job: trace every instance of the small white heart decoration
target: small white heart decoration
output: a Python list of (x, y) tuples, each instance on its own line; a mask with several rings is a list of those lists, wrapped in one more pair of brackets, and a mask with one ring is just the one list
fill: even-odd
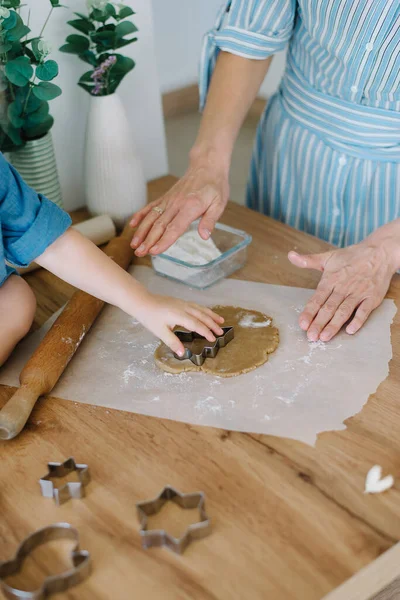
[(394, 484), (394, 479), (392, 475), (388, 475), (382, 479), (382, 468), (378, 465), (374, 465), (369, 471), (366, 477), (365, 488), (364, 493), (371, 494), (380, 493), (385, 491), (391, 488)]

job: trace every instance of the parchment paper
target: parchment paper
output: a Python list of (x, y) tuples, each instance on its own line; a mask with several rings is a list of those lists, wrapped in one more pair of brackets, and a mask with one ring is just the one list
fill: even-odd
[[(390, 325), (396, 312), (394, 301), (386, 300), (357, 335), (352, 336), (342, 333), (330, 343), (309, 343), (297, 324), (298, 315), (313, 291), (229, 279), (201, 292), (158, 276), (149, 268), (135, 267), (130, 271), (152, 291), (210, 305), (227, 304), (256, 309), (271, 315), (280, 331), (280, 345), (267, 364), (252, 372), (229, 380), (199, 373), (173, 375), (162, 372), (154, 365), (153, 354), (159, 342), (136, 321), (114, 307), (107, 307), (71, 362), (52, 394), (65, 399), (200, 425), (206, 425), (230, 430), (279, 435), (313, 444), (320, 431), (344, 429), (343, 421), (360, 411), (369, 396), (388, 375), (388, 363), (391, 358)], [(0, 383), (18, 385), (19, 372), (47, 329), (43, 328), (17, 347), (14, 355), (0, 372)]]

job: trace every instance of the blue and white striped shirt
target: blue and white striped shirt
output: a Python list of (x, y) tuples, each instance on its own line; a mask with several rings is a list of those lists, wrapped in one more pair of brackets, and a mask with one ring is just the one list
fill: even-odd
[(291, 225), (341, 246), (358, 242), (376, 228), (400, 216), (400, 0), (230, 0), (225, 2), (218, 16), (215, 28), (206, 35), (201, 62), (200, 84), (201, 104), (205, 103), (207, 91), (218, 52), (222, 50), (251, 59), (264, 59), (289, 45), (288, 62), (280, 90), (270, 101), (258, 129), (250, 173), (247, 200), (248, 205)]

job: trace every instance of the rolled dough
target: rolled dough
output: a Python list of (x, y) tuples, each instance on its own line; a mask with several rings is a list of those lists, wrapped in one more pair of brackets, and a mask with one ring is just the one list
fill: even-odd
[(221, 348), (214, 359), (206, 359), (202, 366), (198, 367), (189, 360), (181, 361), (175, 358), (171, 350), (163, 343), (157, 348), (154, 355), (156, 364), (163, 370), (169, 373), (178, 374), (187, 371), (201, 371), (223, 377), (231, 377), (246, 373), (255, 369), (268, 361), (268, 355), (275, 351), (279, 343), (279, 332), (277, 328), (272, 326), (272, 318), (258, 311), (244, 308), (218, 305), (213, 307), (214, 311), (224, 317), (225, 321), (224, 326), (233, 326), (235, 331), (235, 337), (225, 348)]

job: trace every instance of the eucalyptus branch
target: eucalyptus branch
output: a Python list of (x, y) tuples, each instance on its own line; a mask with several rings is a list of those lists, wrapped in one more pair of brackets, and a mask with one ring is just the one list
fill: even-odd
[(54, 9), (54, 7), (52, 6), (48, 15), (40, 32), (39, 37), (41, 38), (46, 27), (49, 21)]

